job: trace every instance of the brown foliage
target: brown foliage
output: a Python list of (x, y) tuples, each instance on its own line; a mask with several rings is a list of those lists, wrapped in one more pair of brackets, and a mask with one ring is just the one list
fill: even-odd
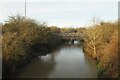
[[(85, 34), (85, 49), (87, 46), (86, 52), (94, 58), (94, 56), (97, 56), (98, 68), (99, 76), (102, 77), (118, 77), (118, 72), (117, 74), (118, 68), (118, 61), (117, 63), (118, 59), (117, 55), (118, 53), (118, 23), (114, 22), (116, 23), (104, 23), (106, 22), (103, 23), (99, 25), (94, 25), (87, 29), (86, 30), (84, 34)], [(113, 70), (116, 73), (112, 73)], [(92, 51), (94, 52), (91, 52)]]

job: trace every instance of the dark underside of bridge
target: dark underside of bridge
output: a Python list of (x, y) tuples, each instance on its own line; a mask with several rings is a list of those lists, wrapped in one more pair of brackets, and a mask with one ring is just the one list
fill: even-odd
[(77, 33), (59, 33), (58, 36), (59, 34), (62, 38), (62, 41), (65, 42), (74, 42), (75, 41), (84, 42), (83, 34)]
[(84, 42), (84, 40), (79, 38), (75, 39), (77, 38), (65, 38), (67, 39), (63, 38), (62, 37), (62, 41), (65, 42), (69, 42), (74, 43), (74, 41)]

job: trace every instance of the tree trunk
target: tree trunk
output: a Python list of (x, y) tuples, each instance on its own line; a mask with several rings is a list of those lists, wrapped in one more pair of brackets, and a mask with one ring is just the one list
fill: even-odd
[(94, 48), (94, 58), (97, 59), (97, 56), (96, 47), (95, 44), (93, 50)]

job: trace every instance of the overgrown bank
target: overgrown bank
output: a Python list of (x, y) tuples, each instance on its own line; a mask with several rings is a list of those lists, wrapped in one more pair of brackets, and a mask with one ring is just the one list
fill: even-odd
[(85, 35), (84, 42), (85, 40), (84, 45), (84, 49), (85, 53), (89, 55), (96, 60), (97, 65), (98, 69), (98, 76), (102, 78), (102, 77), (105, 78), (117, 78), (118, 76), (118, 24), (117, 22), (113, 23), (101, 22), (103, 23), (92, 25), (91, 27), (87, 28), (86, 29), (84, 32)]
[(44, 24), (39, 24), (35, 21), (31, 19), (25, 19), (24, 17), (18, 16), (14, 16), (16, 17), (10, 17), (10, 18), (6, 24), (2, 25), (2, 61), (2, 76), (3, 78), (7, 78), (8, 75), (13, 72), (18, 68), (24, 65), (33, 58), (37, 55), (46, 55), (44, 54), (48, 53), (57, 46), (61, 44), (61, 39), (58, 35), (54, 34), (54, 33), (51, 28)]
[(3, 29), (2, 34), (2, 51), (3, 67), (2, 71), (3, 78), (7, 78), (8, 74), (12, 73), (12, 72), (16, 71), (16, 69), (24, 65), (29, 61), (36, 56), (41, 55), (45, 55), (50, 52), (61, 44), (61, 37), (54, 33), (83, 33), (84, 35), (84, 49), (85, 53), (86, 53), (96, 60), (98, 68), (98, 76), (101, 77), (105, 77), (114, 78), (118, 77), (118, 24), (117, 22), (113, 23), (109, 23), (103, 22), (99, 24), (92, 25), (91, 27), (87, 28), (73, 29), (75, 28), (58, 28), (54, 26), (53, 27), (49, 27), (45, 24), (39, 24), (35, 21), (31, 19), (25, 19), (24, 17), (18, 16), (14, 16), (16, 17), (12, 17), (3, 25), (2, 26)]

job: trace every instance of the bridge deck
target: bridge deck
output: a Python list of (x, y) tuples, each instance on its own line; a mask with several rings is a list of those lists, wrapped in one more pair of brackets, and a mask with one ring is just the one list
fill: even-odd
[(62, 37), (64, 38), (62, 39), (82, 39), (83, 38), (83, 34), (79, 33), (56, 33), (59, 35)]

